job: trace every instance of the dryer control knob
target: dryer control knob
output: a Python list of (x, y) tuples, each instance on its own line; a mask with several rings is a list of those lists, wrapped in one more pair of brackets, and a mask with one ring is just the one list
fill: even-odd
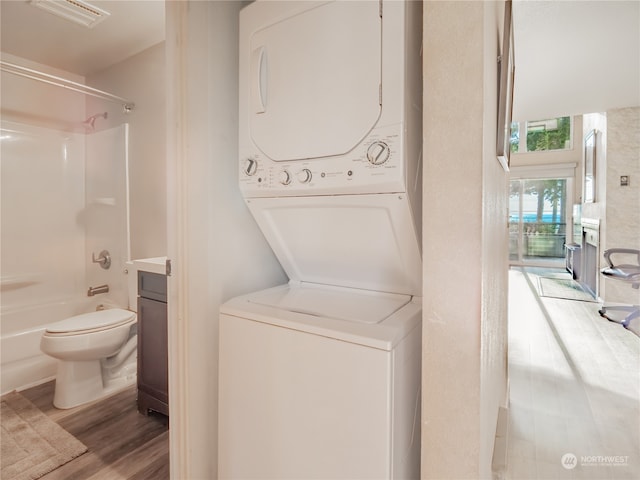
[(282, 185), (289, 185), (291, 182), (291, 177), (290, 173), (286, 170), (282, 170), (279, 176), (279, 180)]
[(243, 166), (243, 171), (245, 175), (250, 176), (254, 176), (257, 171), (258, 164), (257, 160), (249, 158), (245, 160), (245, 162)]
[(299, 182), (304, 183), (308, 183), (311, 181), (312, 177), (312, 172), (308, 169), (307, 170), (306, 168), (297, 173), (297, 177)]
[(367, 153), (367, 159), (371, 164), (376, 165), (381, 165), (387, 162), (390, 156), (390, 150), (389, 145), (381, 141), (377, 141), (368, 146)]

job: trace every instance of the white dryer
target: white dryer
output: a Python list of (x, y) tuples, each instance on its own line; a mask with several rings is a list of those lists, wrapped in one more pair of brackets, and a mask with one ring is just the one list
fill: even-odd
[(257, 1), (242, 9), (240, 16), (239, 185), (248, 207), (291, 281), (285, 285), (233, 299), (221, 306), (219, 384), (219, 478), (419, 478), (421, 301), (422, 270), (420, 246), (421, 212), (421, 1)]

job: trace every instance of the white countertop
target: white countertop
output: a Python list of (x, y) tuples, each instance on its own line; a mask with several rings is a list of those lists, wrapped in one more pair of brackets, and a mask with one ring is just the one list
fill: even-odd
[(167, 256), (162, 257), (157, 257), (142, 259), (133, 260), (133, 264), (137, 270), (166, 275), (166, 266)]

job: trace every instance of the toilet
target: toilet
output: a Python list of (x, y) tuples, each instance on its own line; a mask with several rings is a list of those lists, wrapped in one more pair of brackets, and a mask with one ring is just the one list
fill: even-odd
[[(135, 311), (118, 308), (108, 308), (71, 317), (49, 325), (41, 338), (40, 348), (46, 354), (58, 360), (54, 398), (53, 403), (56, 408), (67, 409), (87, 403), (108, 396), (136, 383), (137, 363), (137, 319)], [(129, 275), (130, 283), (137, 279), (136, 271), (130, 271)], [(136, 304), (134, 299), (130, 304)]]

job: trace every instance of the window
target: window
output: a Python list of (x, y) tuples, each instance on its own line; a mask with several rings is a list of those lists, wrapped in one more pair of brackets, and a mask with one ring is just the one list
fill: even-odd
[[(572, 148), (572, 134), (573, 126), (571, 117), (559, 117), (550, 119), (522, 122), (519, 123), (515, 122), (511, 124), (511, 134), (510, 141), (512, 153), (518, 153), (540, 151), (567, 150)], [(526, 131), (526, 136), (521, 133)]]
[(543, 178), (541, 179), (517, 179), (510, 182), (509, 232), (510, 236), (510, 262), (515, 263), (533, 263), (543, 261), (564, 260), (564, 245), (566, 241), (567, 207), (567, 180), (563, 178)]

